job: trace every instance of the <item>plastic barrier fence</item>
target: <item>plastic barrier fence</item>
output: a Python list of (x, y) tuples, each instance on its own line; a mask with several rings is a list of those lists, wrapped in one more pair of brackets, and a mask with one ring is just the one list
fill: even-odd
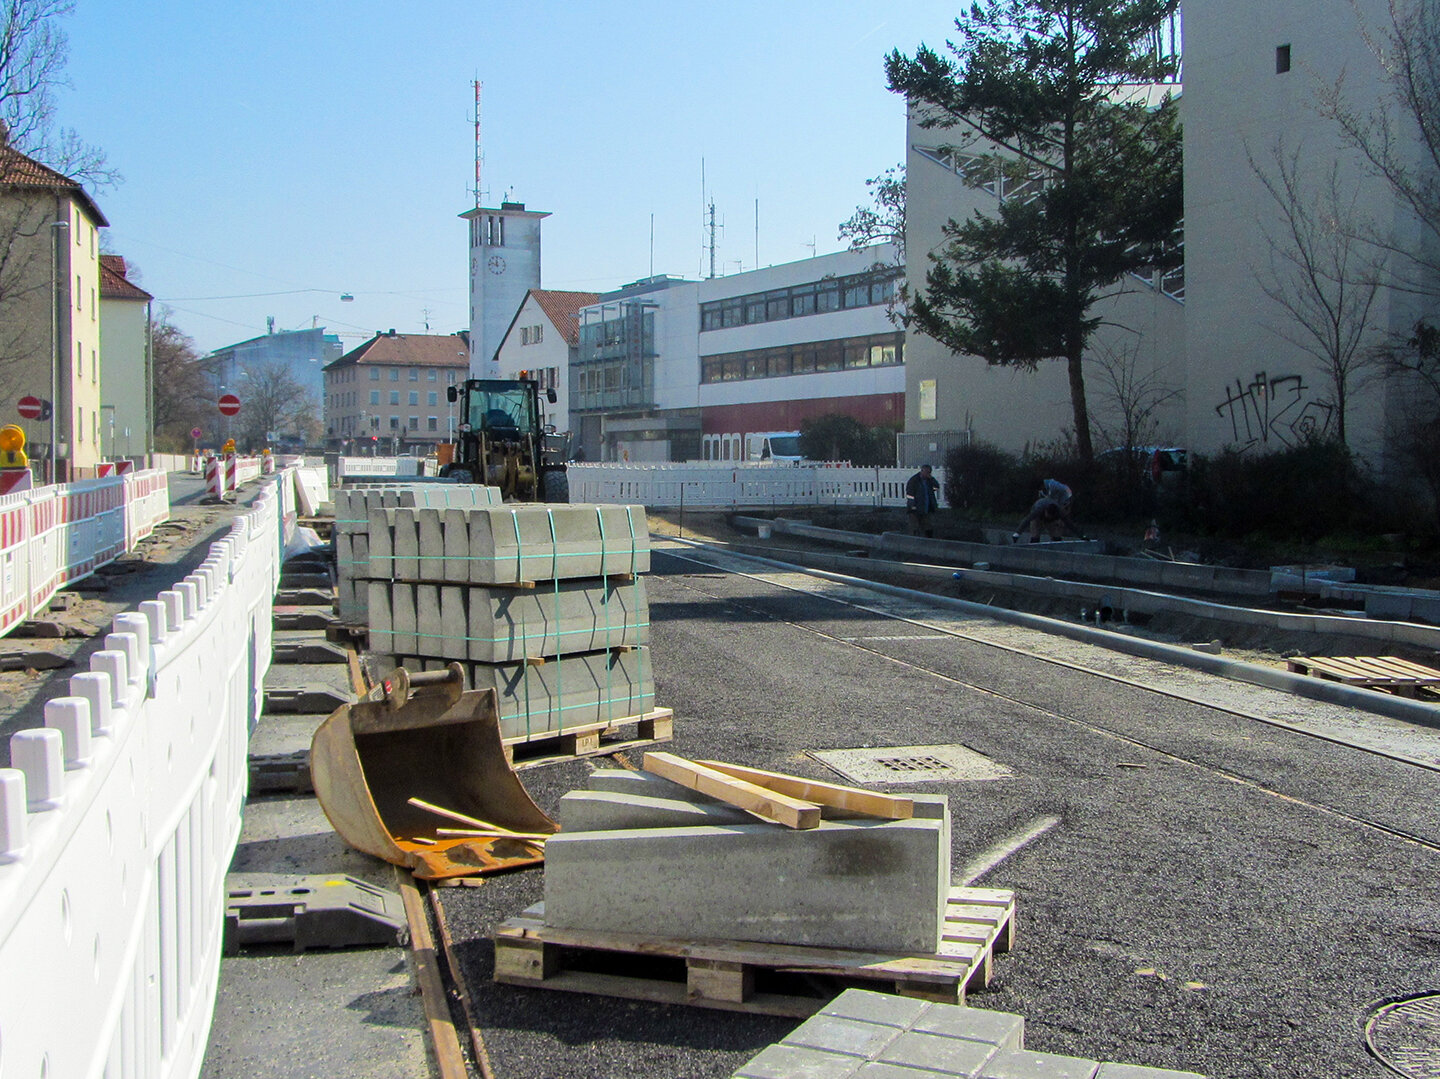
[[(709, 507), (759, 507), (835, 505), (904, 507), (906, 483), (916, 470), (912, 468), (862, 468), (846, 466), (734, 465), (719, 468), (709, 462), (700, 464), (652, 464), (588, 463), (572, 464), (569, 469), (571, 503), (636, 503), (652, 508)], [(943, 504), (945, 468), (935, 467), (934, 476), (941, 488)]]
[(0, 497), (0, 636), (44, 608), (60, 587), (87, 576), (132, 548), (169, 515), (168, 488), (164, 472), (149, 471), (49, 487)]
[(288, 473), (261, 494), (191, 576), (131, 613), (119, 615), (87, 672), (71, 677), (68, 693), (44, 705), (45, 726), (19, 732), (10, 741), (12, 768), (0, 769), (0, 1036), (0, 1066), (6, 1076), (191, 1078), (200, 1071), (217, 991), (224, 912), (224, 875), (237, 843), (247, 782), (246, 742), (258, 714), (271, 648), (271, 601), (279, 578), (283, 487), (294, 480)]

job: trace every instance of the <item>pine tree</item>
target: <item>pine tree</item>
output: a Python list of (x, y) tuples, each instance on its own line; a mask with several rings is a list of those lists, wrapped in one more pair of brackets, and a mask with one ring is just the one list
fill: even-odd
[(1063, 360), (1067, 366), (1077, 449), (1085, 461), (1093, 457), (1083, 366), (1090, 340), (1102, 321), (1096, 306), (1132, 272), (1149, 272), (1179, 259), (1172, 243), (1183, 214), (1180, 124), (1172, 96), (1153, 87), (1176, 76), (1179, 61), (1159, 46), (1159, 29), (1178, 10), (1178, 0), (982, 0), (956, 19), (957, 36), (946, 57), (922, 45), (912, 59), (892, 51), (885, 64), (891, 90), (906, 96), (924, 128), (957, 129), (961, 140), (953, 147), (982, 160), (981, 172), (1026, 185), (1027, 196), (1002, 199), (993, 212), (949, 222), (921, 287), (911, 282), (907, 324), (959, 353), (981, 357), (991, 364), (1035, 368), (1042, 360)]

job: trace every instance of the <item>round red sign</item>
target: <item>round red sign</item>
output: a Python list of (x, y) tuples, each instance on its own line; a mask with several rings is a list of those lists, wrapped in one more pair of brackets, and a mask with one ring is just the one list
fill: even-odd
[(238, 396), (231, 394), (225, 394), (219, 398), (218, 403), (219, 410), (223, 415), (232, 416), (237, 415), (241, 408), (241, 402)]
[(17, 403), (17, 410), (22, 417), (28, 419), (35, 419), (41, 416), (43, 409), (43, 402), (37, 397), (28, 395), (20, 398)]

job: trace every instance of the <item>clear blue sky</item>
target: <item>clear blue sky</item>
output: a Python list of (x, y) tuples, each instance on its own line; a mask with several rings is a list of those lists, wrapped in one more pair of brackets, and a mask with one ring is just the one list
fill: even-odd
[(71, 55), (58, 120), (104, 150), (125, 181), (97, 198), (110, 223), (109, 248), (138, 266), (142, 284), (173, 311), (172, 320), (207, 350), (264, 333), (268, 314), (282, 330), (320, 324), (340, 334), (347, 350), (376, 329), (424, 332), (467, 328), (467, 230), (457, 215), (474, 205), (473, 78), (483, 81), (484, 186), (491, 206), (507, 196), (553, 214), (544, 224), (542, 285), (547, 288), (602, 291), (650, 274), (653, 213), (653, 271), (697, 278), (705, 267), (701, 163), (721, 221), (716, 267), (727, 273), (756, 266), (756, 199), (759, 204), (758, 265), (785, 263), (839, 248), (837, 226), (868, 196), (863, 182), (904, 159), (904, 102), (884, 88), (883, 57), (889, 49), (942, 44), (952, 31), (958, 0), (727, 0), (723, 3), (561, 0), (402, 3), (326, 0), (215, 5), (173, 0), (81, 0), (66, 23)]

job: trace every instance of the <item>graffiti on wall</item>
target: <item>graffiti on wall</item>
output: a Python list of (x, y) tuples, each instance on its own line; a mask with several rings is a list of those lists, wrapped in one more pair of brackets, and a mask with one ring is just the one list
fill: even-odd
[(1310, 389), (1299, 374), (1271, 377), (1262, 371), (1256, 373), (1248, 384), (1239, 378), (1227, 388), (1225, 398), (1215, 409), (1217, 415), (1228, 418), (1232, 427), (1232, 440), (1241, 450), (1253, 447), (1291, 447), (1328, 433), (1334, 408), (1332, 404), (1310, 396)]

